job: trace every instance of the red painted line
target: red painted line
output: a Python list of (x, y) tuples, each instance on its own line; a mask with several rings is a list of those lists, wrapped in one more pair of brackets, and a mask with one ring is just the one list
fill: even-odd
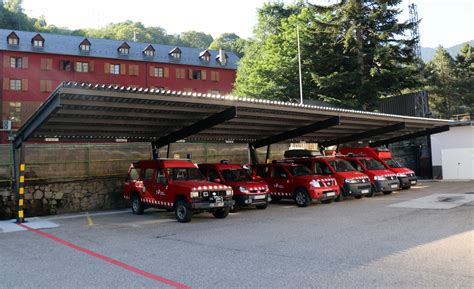
[(148, 272), (142, 270), (119, 261), (103, 255), (97, 253), (87, 249), (71, 243), (59, 238), (39, 230), (31, 228), (23, 224), (17, 224), (17, 225), (37, 234), (52, 240), (58, 243), (91, 256), (112, 264), (124, 269), (151, 279), (179, 289), (190, 289), (191, 287), (171, 280)]

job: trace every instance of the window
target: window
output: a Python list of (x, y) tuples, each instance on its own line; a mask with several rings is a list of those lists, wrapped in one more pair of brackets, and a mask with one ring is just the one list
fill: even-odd
[(185, 77), (185, 69), (181, 69), (180, 68), (176, 69), (176, 78), (180, 79), (184, 79)]
[(22, 80), (16, 79), (10, 79), (10, 83), (9, 84), (10, 90), (22, 90)]
[(23, 64), (22, 57), (10, 57), (10, 67), (13, 68), (22, 68)]
[(75, 65), (75, 71), (78, 72), (85, 72), (85, 73), (89, 72), (89, 63), (87, 62), (76, 62)]
[(139, 74), (139, 66), (137, 65), (129, 65), (129, 75), (134, 76), (138, 76)]
[(220, 179), (220, 177), (217, 171), (213, 169), (210, 169), (208, 173), (208, 179), (210, 182), (214, 182), (215, 179)]
[(154, 70), (154, 75), (157, 77), (164, 77), (164, 69), (160, 67), (155, 67)]
[(176, 47), (170, 51), (169, 54), (172, 57), (176, 59), (180, 59), (181, 57), (181, 53), (182, 53), (180, 49), (178, 48), (180, 47)]
[(109, 72), (110, 74), (114, 74), (116, 75), (120, 74), (120, 65), (118, 64), (110, 64), (109, 67)]
[(123, 48), (119, 48), (119, 53), (122, 54), (126, 54), (124, 55), (129, 54), (129, 48), (125, 48), (121, 47)]
[(130, 46), (125, 42), (120, 46), (118, 48), (118, 52), (123, 55), (128, 55), (130, 50)]
[(154, 170), (155, 169), (147, 168), (149, 169), (144, 169), (143, 176), (143, 181), (151, 181), (153, 176)]
[(7, 37), (7, 41), (8, 45), (12, 45), (16, 46), (19, 45), (19, 38), (16, 34), (15, 32), (11, 32)]
[(292, 175), (295, 176), (299, 176), (312, 175), (312, 173), (306, 166), (302, 165), (290, 165), (292, 166), (288, 166), (287, 168)]
[(60, 63), (60, 70), (65, 71), (71, 71), (72, 69), (72, 62), (68, 60), (61, 60)]
[(44, 47), (44, 39), (40, 34), (36, 34), (32, 39), (31, 42), (34, 47), (40, 48)]
[(91, 48), (91, 43), (87, 40), (89, 39), (85, 39), (80, 43), (79, 47), (80, 51), (85, 52), (89, 52)]
[(351, 165), (357, 170), (363, 172), (363, 168), (362, 167), (357, 161), (353, 160), (349, 162), (351, 163)]
[(130, 181), (134, 181), (138, 180), (139, 176), (139, 173), (137, 169), (133, 168), (130, 171), (128, 180)]
[(332, 172), (330, 168), (323, 162), (316, 162), (314, 163), (315, 169), (314, 173), (317, 174), (332, 174)]
[(204, 50), (204, 51), (200, 53), (199, 57), (202, 61), (209, 62), (211, 58), (211, 55), (208, 50)]
[(216, 82), (220, 80), (220, 76), (218, 71), (211, 71), (211, 81), (216, 81)]
[(254, 168), (256, 176), (258, 176), (264, 178), (268, 177), (269, 167), (267, 166), (258, 166)]
[(200, 70), (193, 70), (192, 73), (192, 79), (196, 80), (200, 80), (202, 79), (202, 75)]
[(160, 184), (167, 185), (167, 182), (165, 174), (163, 169), (159, 169), (161, 170), (158, 170), (156, 177), (156, 183)]
[(52, 90), (52, 81), (50, 80), (40, 80), (40, 92), (51, 92)]
[(151, 44), (147, 46), (143, 51), (144, 55), (149, 57), (153, 57), (155, 53), (155, 49), (154, 48)]
[(21, 120), (21, 103), (19, 102), (10, 102), (9, 105), (9, 119), (13, 122), (20, 122)]
[(283, 167), (279, 166), (274, 166), (272, 172), (272, 177), (283, 178), (287, 178), (288, 176), (287, 172), (286, 171)]
[(40, 69), (43, 70), (52, 70), (52, 59), (45, 58), (41, 58), (40, 65)]

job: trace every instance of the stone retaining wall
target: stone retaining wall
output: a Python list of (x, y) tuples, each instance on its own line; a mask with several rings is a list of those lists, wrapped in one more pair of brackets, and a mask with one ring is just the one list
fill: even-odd
[[(48, 215), (73, 212), (87, 211), (117, 208), (123, 208), (127, 206), (127, 202), (123, 200), (122, 194), (123, 182), (123, 178), (110, 178), (106, 179), (99, 179), (76, 181), (60, 182), (44, 184), (26, 185), (25, 192), (25, 211), (26, 217)], [(14, 194), (11, 193), (10, 188), (0, 188), (0, 219), (8, 219), (15, 218), (16, 208)]]

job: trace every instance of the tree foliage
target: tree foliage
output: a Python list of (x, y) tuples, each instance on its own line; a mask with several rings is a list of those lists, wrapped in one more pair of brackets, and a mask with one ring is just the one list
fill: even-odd
[[(397, 23), (397, 17), (400, 12), (396, 7), (402, 0), (372, 0), (368, 1), (356, 0), (346, 0), (328, 7), (315, 6), (301, 2), (287, 6), (281, 3), (266, 4), (259, 12), (259, 22), (255, 30), (255, 38), (251, 48), (252, 54), (248, 53), (242, 60), (238, 74), (236, 93), (247, 94), (263, 97), (284, 96), (296, 99), (298, 88), (297, 73), (298, 69), (296, 43), (296, 24), (300, 29), (301, 50), (304, 90), (305, 98), (321, 99), (356, 108), (373, 109), (377, 107), (379, 97), (399, 92), (404, 88), (416, 87), (418, 84), (416, 60), (413, 51), (414, 40), (403, 36), (414, 24), (409, 22)], [(251, 76), (247, 73), (254, 70), (263, 72), (256, 77)], [(266, 87), (257, 88), (264, 82)], [(279, 83), (280, 78), (287, 80)]]
[(474, 62), (473, 47), (466, 43), (462, 48), (456, 59), (453, 59), (447, 51), (441, 46), (437, 49), (434, 57), (426, 66), (425, 74), (426, 76), (426, 86), (430, 93), (430, 108), (437, 116), (449, 118), (456, 114), (463, 114), (468, 113), (474, 115)]
[(208, 49), (212, 49), (217, 50), (222, 48), (223, 49), (227, 51), (231, 51), (235, 53), (237, 56), (241, 57), (244, 55), (244, 51), (246, 44), (246, 40), (241, 38), (237, 35), (234, 33), (224, 33), (220, 35), (220, 36), (213, 40)]

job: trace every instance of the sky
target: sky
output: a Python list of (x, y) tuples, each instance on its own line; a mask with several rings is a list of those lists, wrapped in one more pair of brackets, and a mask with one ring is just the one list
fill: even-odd
[[(72, 29), (87, 28), (100, 28), (111, 22), (121, 22), (126, 20), (139, 21), (148, 26), (158, 26), (163, 28), (170, 34), (178, 34), (185, 31), (194, 30), (208, 33), (215, 37), (226, 32), (233, 32), (243, 38), (252, 37), (252, 30), (257, 21), (257, 9), (263, 5), (267, 0), (145, 0), (124, 1), (120, 0), (73, 0), (23, 0), (23, 6), (25, 13), (32, 17), (37, 17), (44, 15), (48, 23)], [(417, 4), (419, 16), (422, 20), (420, 24), (421, 46), (426, 47), (436, 47), (440, 45), (448, 47), (470, 40), (474, 40), (474, 0), (404, 0), (399, 7), (405, 11), (400, 15), (400, 20), (406, 20), (408, 16), (408, 6), (409, 2)], [(324, 3), (332, 0), (309, 0), (310, 3)], [(285, 3), (294, 3), (296, 0), (284, 0)]]

